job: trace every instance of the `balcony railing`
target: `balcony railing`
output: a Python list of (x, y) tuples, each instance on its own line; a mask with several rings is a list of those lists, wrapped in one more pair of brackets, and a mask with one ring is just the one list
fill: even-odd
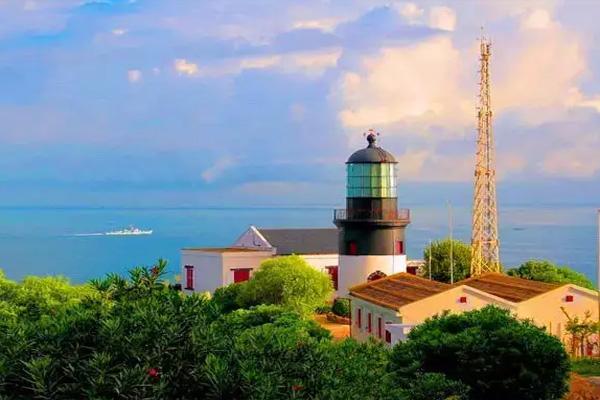
[(359, 221), (364, 220), (389, 220), (405, 222), (410, 222), (410, 210), (402, 208), (401, 209), (393, 210), (367, 209), (334, 209), (334, 221), (355, 220)]

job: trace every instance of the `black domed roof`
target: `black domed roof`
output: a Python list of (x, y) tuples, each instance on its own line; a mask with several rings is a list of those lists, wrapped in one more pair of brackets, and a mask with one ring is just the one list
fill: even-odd
[(397, 163), (397, 162), (392, 154), (381, 148), (376, 144), (376, 137), (375, 133), (370, 132), (367, 136), (368, 146), (353, 153), (348, 159), (347, 163)]

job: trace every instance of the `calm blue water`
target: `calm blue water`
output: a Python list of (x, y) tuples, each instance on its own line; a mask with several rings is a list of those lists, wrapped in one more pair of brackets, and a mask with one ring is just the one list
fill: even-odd
[[(27, 275), (65, 275), (75, 282), (80, 282), (112, 272), (122, 273), (137, 265), (150, 265), (161, 256), (170, 262), (171, 270), (176, 273), (179, 262), (179, 248), (191, 246), (222, 246), (230, 244), (251, 224), (263, 227), (331, 227), (332, 207), (318, 208), (212, 209), (72, 209), (0, 208), (0, 266), (9, 278), (18, 280)], [(501, 210), (500, 218), (501, 257), (503, 265), (514, 266), (530, 258), (545, 258), (561, 264), (567, 264), (596, 280), (596, 214), (593, 208), (562, 207), (544, 208), (508, 207)], [(407, 232), (407, 249), (409, 258), (422, 258), (422, 248), (430, 241), (448, 235), (448, 212), (445, 208), (425, 207), (411, 207), (412, 222)], [(454, 208), (454, 237), (468, 242), (470, 235), (470, 208)], [(154, 229), (152, 236), (75, 236), (79, 234), (102, 232), (130, 226)]]

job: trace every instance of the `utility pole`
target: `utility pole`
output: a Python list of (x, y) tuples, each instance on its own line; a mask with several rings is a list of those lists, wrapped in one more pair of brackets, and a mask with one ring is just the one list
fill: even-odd
[(450, 283), (453, 284), (454, 282), (454, 270), (453, 247), (453, 222), (452, 207), (449, 200), (447, 204), (448, 206), (449, 227), (450, 249)]
[(431, 271), (432, 265), (432, 242), (433, 241), (429, 240), (429, 255), (428, 264), (429, 276), (429, 280), (432, 280), (432, 269)]
[(472, 244), (471, 276), (476, 276), (488, 272), (500, 272), (497, 208), (495, 160), (495, 148), (492, 127), (492, 111), (491, 106), (489, 62), (491, 54), (491, 43), (483, 37), (480, 43), (480, 87), (478, 113), (478, 126), (476, 160), (474, 175), (474, 184), (471, 246)]

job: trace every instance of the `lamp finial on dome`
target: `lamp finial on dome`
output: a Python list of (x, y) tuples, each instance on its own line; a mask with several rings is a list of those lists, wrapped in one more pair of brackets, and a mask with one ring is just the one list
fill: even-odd
[(377, 136), (379, 136), (379, 132), (377, 132), (373, 129), (372, 128), (363, 134), (366, 136), (366, 137), (369, 144), (368, 147), (376, 147), (376, 144)]

